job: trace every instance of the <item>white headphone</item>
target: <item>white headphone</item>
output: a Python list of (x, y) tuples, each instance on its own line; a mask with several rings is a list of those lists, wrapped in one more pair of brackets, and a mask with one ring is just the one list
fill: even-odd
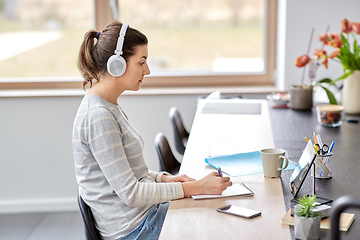
[(117, 43), (116, 50), (114, 51), (115, 55), (113, 55), (108, 59), (107, 64), (107, 69), (110, 75), (117, 77), (121, 76), (125, 73), (126, 67), (126, 63), (125, 59), (121, 56), (123, 54), (122, 47), (123, 49), (124, 37), (129, 25), (127, 24), (123, 24), (120, 31)]

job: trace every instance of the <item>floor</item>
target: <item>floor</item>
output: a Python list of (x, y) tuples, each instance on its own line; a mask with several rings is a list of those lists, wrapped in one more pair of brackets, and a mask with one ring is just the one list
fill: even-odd
[(0, 240), (65, 240), (85, 240), (82, 218), (81, 218), (80, 212), (73, 212), (36, 213), (16, 214), (0, 214)]

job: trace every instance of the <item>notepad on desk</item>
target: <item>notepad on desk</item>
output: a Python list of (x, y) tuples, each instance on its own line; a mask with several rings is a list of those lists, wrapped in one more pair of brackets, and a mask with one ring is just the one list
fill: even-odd
[[(354, 220), (355, 214), (349, 213), (341, 213), (340, 217), (339, 228), (340, 231), (348, 231), (351, 225)], [(291, 216), (291, 211), (289, 210), (284, 216), (281, 220), (281, 224), (288, 225), (294, 225), (294, 217)], [(323, 229), (330, 229), (330, 218), (326, 218), (321, 220), (320, 228)]]
[(199, 195), (193, 196), (191, 197), (195, 200), (206, 199), (219, 198), (226, 197), (241, 196), (245, 197), (246, 196), (253, 196), (254, 194), (254, 192), (249, 189), (244, 183), (239, 183), (241, 184), (234, 184), (226, 189), (221, 195)]

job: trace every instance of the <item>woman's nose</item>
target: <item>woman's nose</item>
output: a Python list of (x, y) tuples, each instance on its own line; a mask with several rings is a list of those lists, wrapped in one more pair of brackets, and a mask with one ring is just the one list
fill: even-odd
[(147, 62), (144, 70), (144, 75), (149, 75), (150, 74), (150, 70), (148, 65)]

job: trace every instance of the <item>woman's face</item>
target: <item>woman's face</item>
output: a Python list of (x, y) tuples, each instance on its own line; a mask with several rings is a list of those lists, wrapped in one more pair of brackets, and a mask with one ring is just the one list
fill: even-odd
[(130, 57), (129, 58), (127, 62), (127, 68), (122, 78), (122, 81), (124, 81), (126, 91), (127, 90), (131, 90), (135, 91), (139, 90), (141, 84), (143, 80), (145, 75), (149, 75), (150, 71), (148, 65), (147, 66), (148, 50), (147, 45), (141, 45), (136, 47), (135, 55), (134, 55)]

